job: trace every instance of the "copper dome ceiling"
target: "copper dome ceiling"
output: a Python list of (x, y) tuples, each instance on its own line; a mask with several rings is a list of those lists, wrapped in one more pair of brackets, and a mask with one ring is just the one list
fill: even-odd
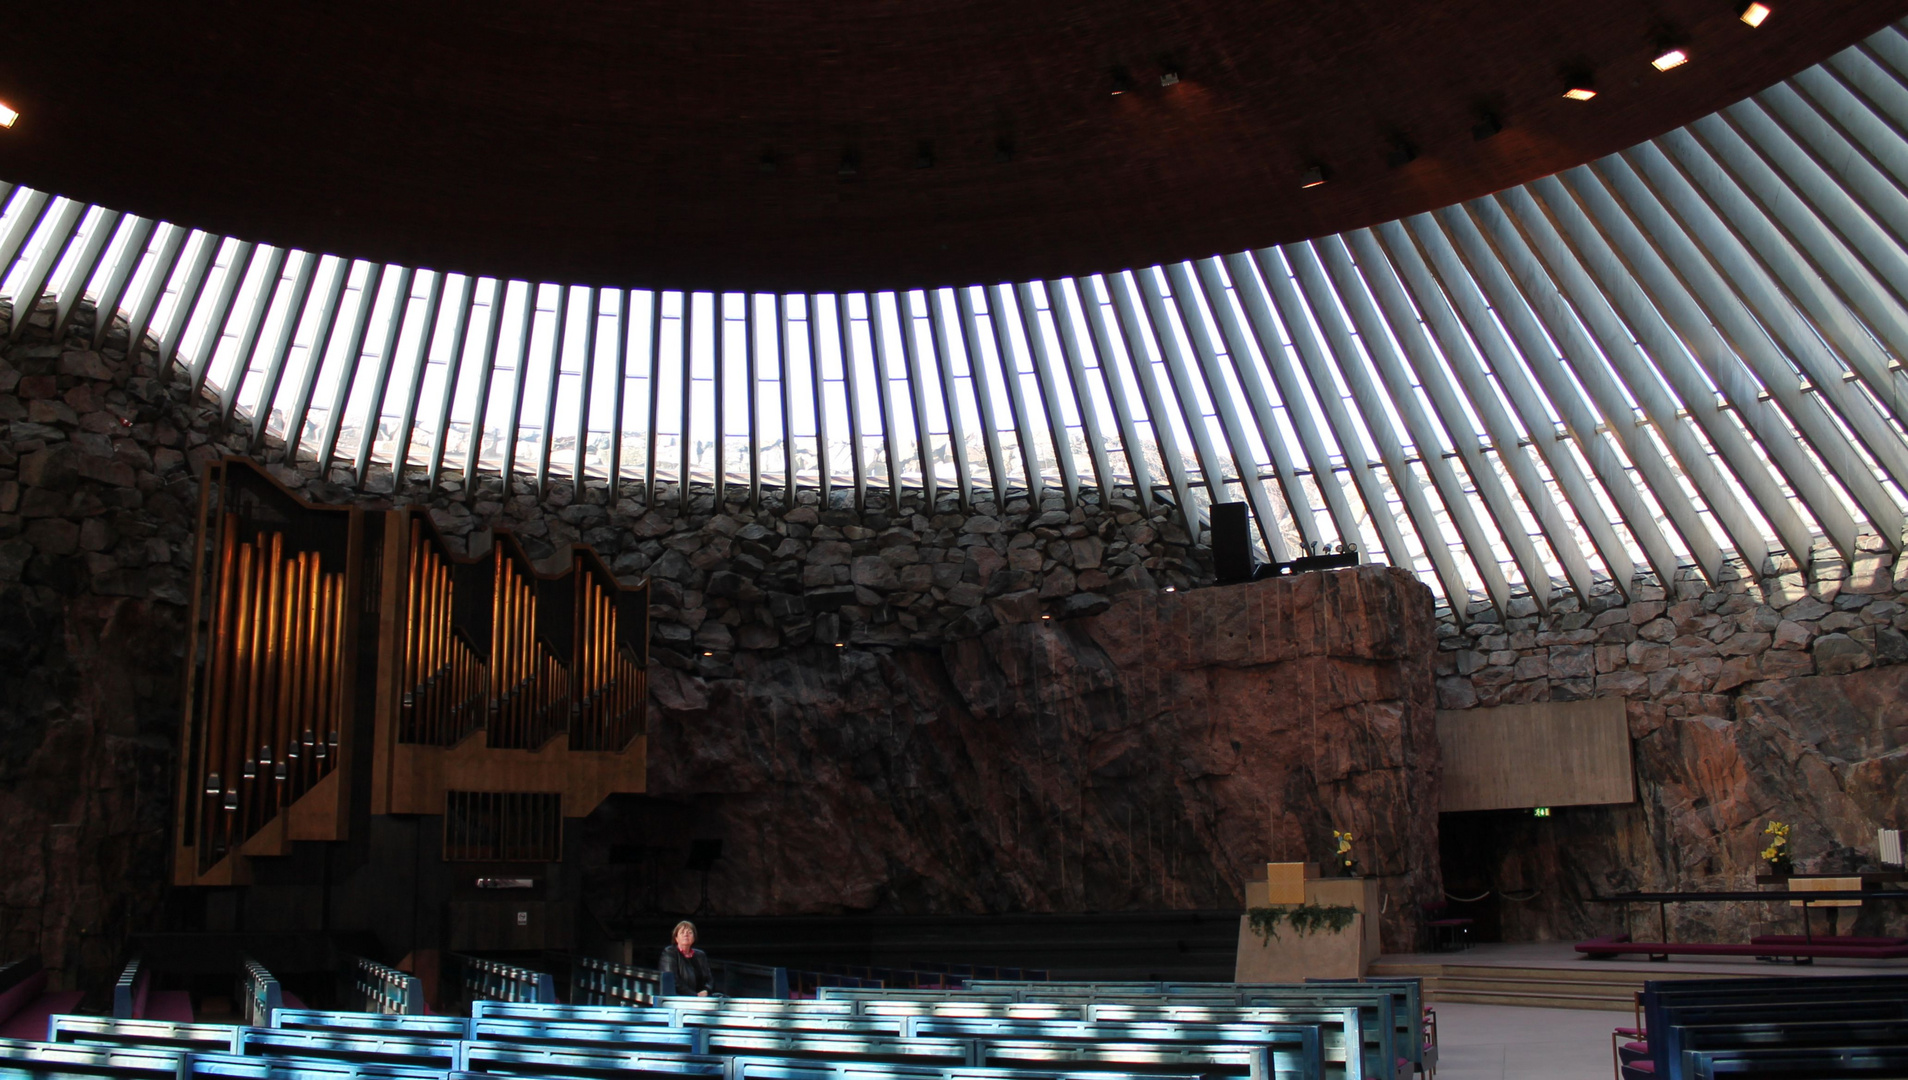
[[(1743, 25), (1729, 0), (1619, 0), (1591, 5), (1504, 0), (1280, 0), (838, 1), (740, 0), (432, 4), (296, 1), (274, 4), (33, 3), (11, 13), (0, 41), (0, 94), (23, 118), (0, 136), (0, 175), (130, 211), (278, 244), (478, 274), (672, 288), (841, 289), (1002, 281), (1101, 271), (1319, 236), (1454, 203), (1579, 164), (1687, 123), (1815, 62), (1908, 11), (1908, 1), (1790, 0), (1759, 30)], [(1665, 75), (1648, 64), (1665, 34), (1689, 47), (1694, 61)], [(1593, 73), (1600, 96), (1586, 104), (1561, 97), (1567, 74)], [(1322, 164), (1331, 182), (1301, 191), (1300, 174)]]

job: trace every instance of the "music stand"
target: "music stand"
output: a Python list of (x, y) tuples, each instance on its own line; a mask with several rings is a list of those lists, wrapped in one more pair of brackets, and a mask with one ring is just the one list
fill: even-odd
[(723, 841), (719, 839), (693, 839), (684, 869), (701, 872), (702, 878), (700, 900), (691, 915), (702, 915), (709, 906), (708, 881), (709, 874), (715, 862), (722, 857)]

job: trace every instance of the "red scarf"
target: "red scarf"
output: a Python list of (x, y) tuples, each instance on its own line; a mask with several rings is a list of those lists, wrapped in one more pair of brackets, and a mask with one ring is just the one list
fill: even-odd
[(693, 947), (685, 947), (678, 944), (677, 947), (681, 955), (687, 958), (693, 957), (694, 953)]

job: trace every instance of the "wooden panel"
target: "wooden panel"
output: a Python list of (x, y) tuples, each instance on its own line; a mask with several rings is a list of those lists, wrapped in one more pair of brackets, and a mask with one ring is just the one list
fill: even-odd
[(1571, 702), (1546, 702), (1436, 713), (1443, 762), (1441, 812), (1623, 803), (1636, 798), (1624, 701), (1615, 697)]

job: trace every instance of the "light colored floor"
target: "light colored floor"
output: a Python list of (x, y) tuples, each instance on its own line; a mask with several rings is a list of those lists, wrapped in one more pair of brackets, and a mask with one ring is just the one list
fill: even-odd
[(1630, 1021), (1624, 1014), (1608, 1012), (1444, 1003), (1436, 1005), (1440, 1048), (1437, 1080), (1604, 1080), (1611, 1077), (1611, 1030)]

